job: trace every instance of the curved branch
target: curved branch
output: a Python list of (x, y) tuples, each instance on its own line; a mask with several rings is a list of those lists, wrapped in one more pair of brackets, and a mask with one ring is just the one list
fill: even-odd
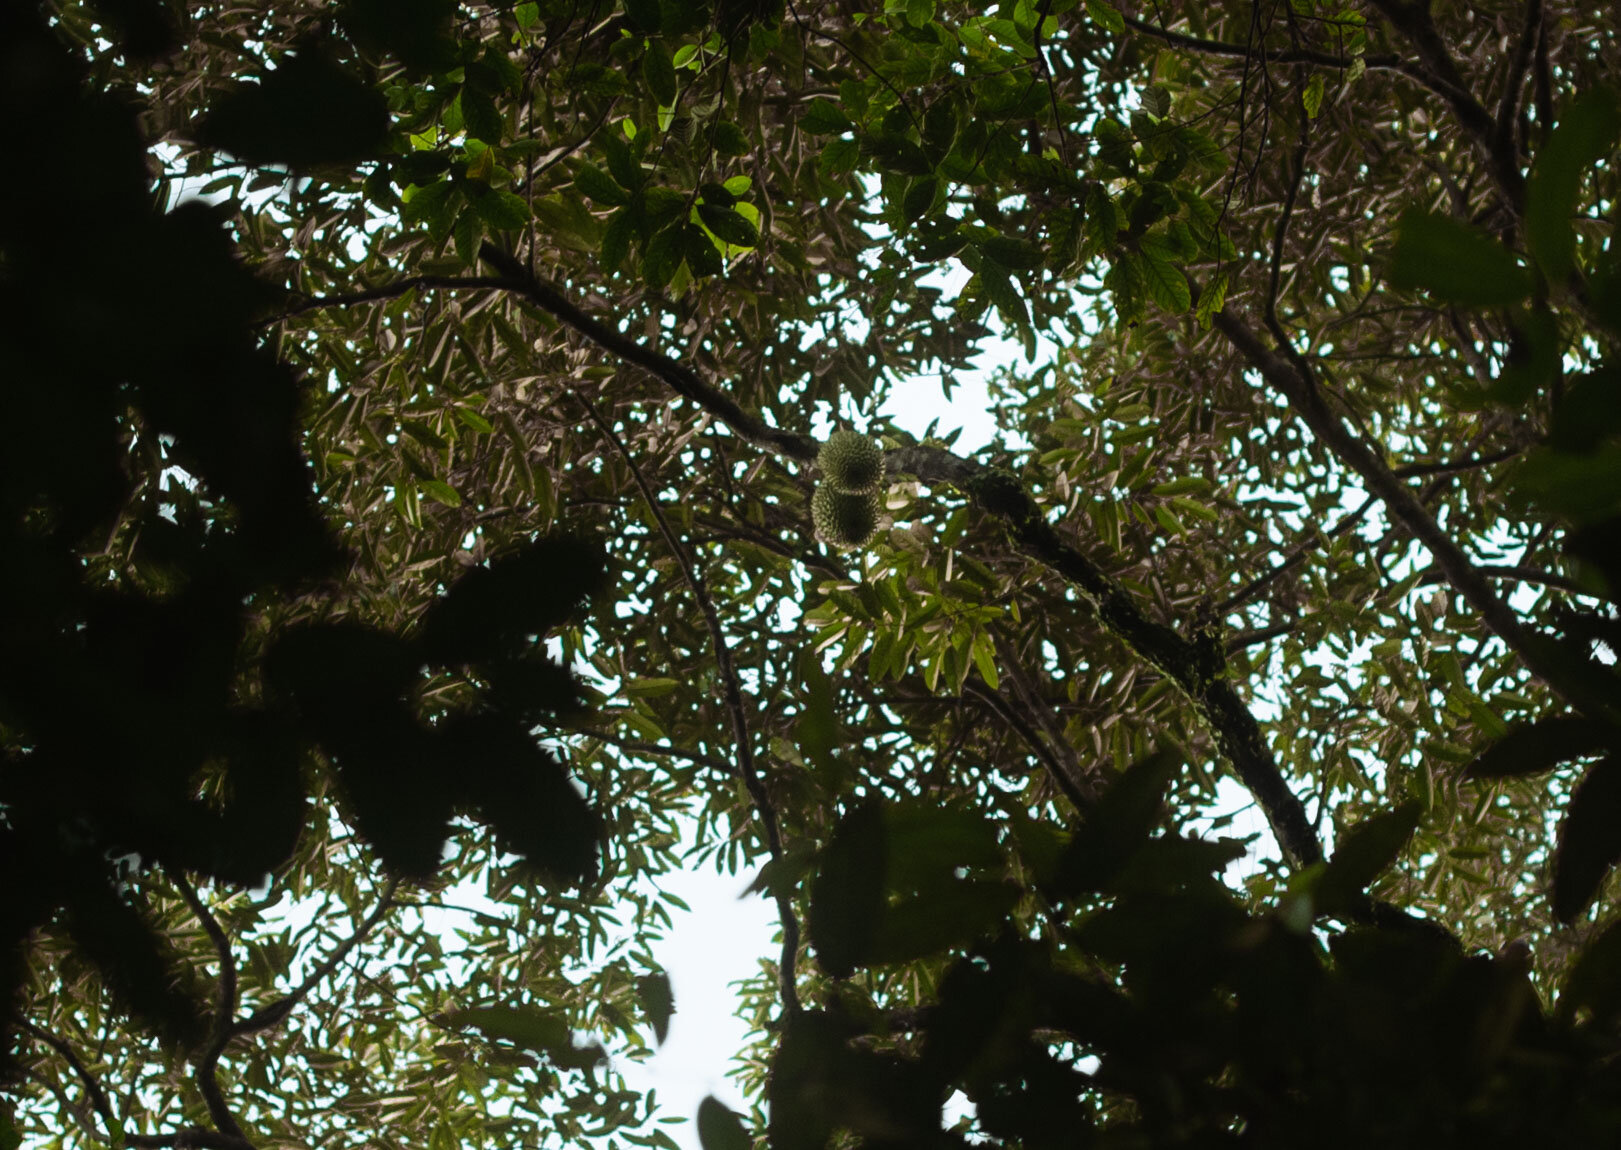
[(120, 1126), (114, 1115), (108, 1096), (96, 1078), (79, 1058), (68, 1043), (54, 1034), (18, 1015), (15, 1020), (22, 1029), (49, 1047), (63, 1059), (81, 1082), (94, 1110), (101, 1118), (108, 1132), (109, 1139), (115, 1138)]
[(282, 1022), (300, 1002), (344, 960), (363, 940), (393, 905), (393, 896), (398, 886), (398, 879), (390, 879), (378, 904), (349, 937), (311, 971), (299, 986), (285, 996), (266, 1006), (231, 1026), (226, 1041), (268, 1029)]
[(970, 680), (963, 685), (965, 693), (979, 701), (1000, 718), (1026, 745), (1034, 756), (1039, 760), (1054, 783), (1078, 810), (1084, 813), (1095, 803), (1095, 795), (1083, 790), (1079, 780), (1073, 777), (1056, 756), (1053, 749), (1030, 724), (1001, 695), (986, 684)]
[(237, 1003), (237, 969), (230, 943), (219, 923), (186, 878), (178, 873), (170, 873), (170, 881), (202, 926), (218, 954), (220, 965), (216, 1011), (210, 1040), (202, 1056), (196, 1063), (196, 1083), (218, 1130), (225, 1135), (246, 1141), (246, 1136), (225, 1100), (218, 1081), (218, 1063), (232, 1036), (232, 1023)]

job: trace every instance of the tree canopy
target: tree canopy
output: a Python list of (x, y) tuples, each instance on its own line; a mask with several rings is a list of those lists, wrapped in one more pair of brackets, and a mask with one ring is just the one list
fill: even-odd
[[(676, 905), (657, 885), (695, 838), (698, 861), (749, 874), (778, 911), (781, 949), (739, 1000), (755, 1035), (739, 1066), (752, 1114), (708, 1102), (695, 1118), (704, 1149), (938, 1146), (1612, 1145), (1621, 1131), (1621, 930), (1612, 868), (1621, 858), (1621, 251), (1615, 239), (1621, 59), (1609, 6), (1552, 0), (1187, 3), (724, 0), (307, 0), (277, 5), (61, 0), (0, 8), (0, 108), (20, 134), (0, 197), (0, 370), (9, 435), (0, 470), (0, 930), (5, 1008), (0, 1147), (675, 1146), (659, 1110), (611, 1069), (661, 1042), (677, 1003), (650, 950)], [(895, 422), (896, 398), (954, 384), (990, 346), (995, 441), (972, 452)], [(1271, 830), (1250, 841), (1210, 814), (1221, 779), (1240, 783)]]

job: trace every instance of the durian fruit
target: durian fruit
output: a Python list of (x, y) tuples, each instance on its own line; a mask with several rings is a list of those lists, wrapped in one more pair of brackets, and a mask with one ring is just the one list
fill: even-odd
[(879, 491), (884, 479), (883, 450), (877, 441), (853, 430), (842, 429), (833, 432), (820, 449), (817, 460), (825, 485), (838, 492), (849, 494), (864, 494)]
[(811, 502), (812, 516), (817, 535), (827, 543), (842, 548), (860, 547), (870, 539), (876, 529), (881, 500), (878, 491), (859, 493), (840, 492), (825, 483), (816, 487)]

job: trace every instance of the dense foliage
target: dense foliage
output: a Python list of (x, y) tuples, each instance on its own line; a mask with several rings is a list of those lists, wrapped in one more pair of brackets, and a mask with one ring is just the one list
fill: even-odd
[[(1621, 935), (1609, 873), (1621, 856), (1621, 628), (1621, 253), (1615, 235), (1620, 56), (1606, 6), (1558, 2), (1180, 3), (780, 4), (770, 0), (310, 0), (282, 5), (70, 0), (7, 6), (0, 17), (0, 100), (28, 167), (0, 185), (0, 376), (11, 435), (0, 469), (0, 933), (8, 1006), (0, 1146), (672, 1146), (655, 1110), (606, 1067), (663, 1039), (673, 1002), (650, 951), (673, 905), (658, 889), (686, 826), (702, 861), (753, 871), (781, 917), (781, 950), (743, 997), (758, 1040), (741, 1065), (758, 1112), (698, 1114), (705, 1150), (845, 1144), (1172, 1145), (1610, 1145), (1620, 1130)], [(984, 347), (1004, 347), (992, 384), (997, 441), (970, 454), (892, 423), (896, 400), (955, 382)], [(1223, 777), (1247, 787), (1271, 834), (1235, 842), (1207, 817)]]

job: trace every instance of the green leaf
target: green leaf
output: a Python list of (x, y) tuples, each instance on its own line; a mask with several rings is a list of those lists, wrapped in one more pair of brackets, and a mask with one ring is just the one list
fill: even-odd
[(830, 179), (847, 174), (855, 169), (860, 157), (860, 149), (857, 140), (845, 138), (832, 140), (823, 147), (817, 163), (818, 171), (824, 178)]
[(977, 246), (984, 255), (1004, 268), (1016, 271), (1028, 271), (1041, 267), (1046, 254), (1036, 245), (1022, 238), (998, 235), (988, 237), (980, 241)]
[(935, 11), (935, 5), (934, 0), (907, 0), (905, 11), (906, 21), (913, 27), (920, 28), (926, 26), (934, 19)]
[(1467, 306), (1506, 306), (1524, 300), (1532, 290), (1529, 273), (1519, 265), (1512, 253), (1484, 231), (1447, 217), (1411, 208), (1401, 216), (1390, 265), (1390, 280), (1395, 287), (1425, 289), (1443, 300)]
[(449, 507), (457, 507), (461, 505), (462, 499), (460, 494), (452, 485), (440, 480), (426, 480), (421, 485), (423, 493), (442, 505)]
[(1423, 813), (1423, 804), (1415, 800), (1407, 802), (1392, 810), (1380, 812), (1363, 820), (1346, 832), (1312, 888), (1318, 913), (1337, 914), (1348, 910), (1371, 883), (1395, 861), (1417, 827)]
[(1592, 901), (1610, 870), (1621, 857), (1621, 756), (1610, 755), (1593, 766), (1571, 796), (1559, 834), (1553, 862), (1552, 907), (1560, 922), (1571, 923)]
[(1116, 35), (1122, 35), (1125, 31), (1124, 19), (1116, 8), (1102, 0), (1086, 0), (1086, 10), (1089, 17), (1093, 22), (1107, 31)]
[(1474, 779), (1515, 778), (1546, 772), (1569, 760), (1604, 749), (1617, 743), (1619, 733), (1610, 724), (1576, 715), (1562, 715), (1543, 718), (1532, 723), (1519, 725), (1480, 755), (1464, 769), (1465, 776)]
[(490, 145), (498, 145), (501, 141), (504, 125), (503, 118), (490, 95), (464, 85), (461, 92), (461, 108), (464, 127), (469, 135)]
[[(529, 206), (523, 199), (508, 191), (493, 189), (480, 185), (468, 184), (467, 191), (475, 209), (484, 221), (496, 230), (514, 230), (526, 226), (531, 218)], [(477, 193), (474, 188), (481, 188)]]
[(623, 264), (628, 253), (631, 240), (636, 230), (635, 220), (631, 212), (621, 211), (613, 216), (604, 232), (599, 257), (603, 269), (611, 273), (618, 270)]
[(697, 1117), (697, 1129), (702, 1150), (752, 1150), (753, 1140), (744, 1126), (740, 1116), (725, 1106), (712, 1096), (708, 1096), (700, 1104)]
[(642, 61), (642, 76), (649, 89), (661, 107), (674, 106), (678, 90), (676, 73), (669, 50), (661, 39), (650, 40)]
[(687, 224), (681, 228), (681, 253), (690, 273), (697, 279), (720, 274), (725, 269), (721, 254), (715, 243), (703, 229), (693, 224)]
[(754, 224), (730, 207), (720, 207), (705, 203), (697, 205), (698, 214), (703, 223), (718, 238), (739, 247), (752, 248), (758, 244), (759, 236)]
[(804, 131), (814, 134), (838, 134), (848, 131), (854, 127), (853, 123), (836, 102), (828, 99), (816, 99), (811, 102), (799, 120), (799, 125)]
[(557, 1066), (573, 1069), (583, 1069), (596, 1065), (605, 1055), (599, 1044), (576, 1046), (567, 1019), (559, 1012), (532, 1006), (515, 1007), (493, 1005), (446, 1012), (443, 1023), (450, 1027), (468, 1027), (478, 1030), (488, 1038), (506, 1041), (523, 1048), (543, 1053)]
[(724, 120), (718, 120), (711, 126), (711, 141), (717, 153), (724, 156), (746, 156), (753, 148), (748, 138), (737, 124)]
[(1575, 267), (1575, 238), (1572, 223), (1584, 175), (1595, 163), (1612, 156), (1621, 126), (1621, 110), (1615, 93), (1605, 88), (1584, 93), (1567, 108), (1534, 161), (1526, 188), (1526, 239), (1529, 250), (1550, 281), (1557, 283), (1569, 276)]
[(1314, 73), (1311, 77), (1302, 94), (1302, 103), (1308, 118), (1315, 119), (1320, 112), (1325, 90), (1325, 79), (1323, 73)]
[(630, 194), (605, 172), (591, 164), (585, 162), (575, 171), (574, 184), (582, 193), (598, 204), (605, 206), (620, 206), (629, 202)]
[(675, 999), (667, 972), (659, 971), (641, 976), (636, 981), (638, 999), (653, 1028), (657, 1044), (662, 1045), (667, 1038), (670, 1020), (675, 1012)]
[(1214, 315), (1222, 310), (1229, 285), (1228, 272), (1222, 271), (1215, 276), (1204, 287), (1199, 298), (1196, 315), (1201, 330), (1209, 330)]
[(1149, 295), (1159, 306), (1172, 313), (1179, 315), (1188, 311), (1192, 304), (1191, 288), (1184, 274), (1168, 261), (1155, 255), (1145, 253), (1143, 259), (1143, 282)]

